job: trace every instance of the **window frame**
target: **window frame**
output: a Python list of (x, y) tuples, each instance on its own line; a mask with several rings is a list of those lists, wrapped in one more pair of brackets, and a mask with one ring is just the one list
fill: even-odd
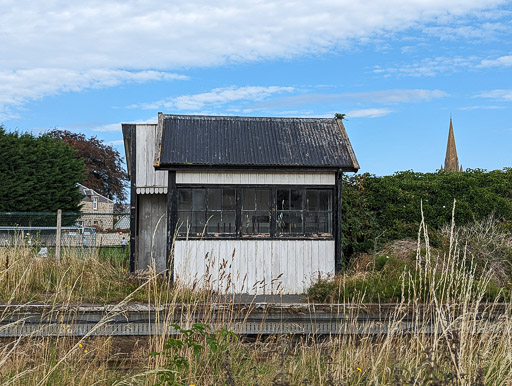
[[(194, 239), (255, 239), (278, 240), (334, 240), (334, 234), (337, 220), (336, 216), (335, 199), (336, 185), (272, 185), (249, 184), (176, 184), (176, 200), (180, 189), (205, 189), (208, 196), (208, 189), (235, 189), (236, 202), (235, 225), (235, 233), (224, 233), (208, 234), (205, 227), (205, 232), (200, 234), (196, 233), (189, 233), (185, 230), (176, 235), (177, 240)], [(242, 232), (242, 193), (243, 189), (263, 189), (270, 190), (270, 234), (251, 234)], [(296, 189), (303, 190), (303, 204), (302, 234), (279, 234), (276, 221), (277, 215), (277, 189)], [(321, 190), (330, 192), (332, 207), (330, 213), (331, 228), (332, 232), (329, 234), (323, 234), (311, 232), (306, 232), (305, 215), (307, 210), (305, 202), (308, 188), (310, 190)], [(176, 201), (176, 218), (181, 229), (187, 226), (185, 222), (179, 218), (179, 214), (178, 202)], [(208, 204), (207, 202), (205, 212), (208, 212)]]

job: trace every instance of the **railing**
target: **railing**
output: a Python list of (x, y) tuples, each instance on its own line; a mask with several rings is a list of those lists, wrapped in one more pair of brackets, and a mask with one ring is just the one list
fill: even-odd
[(129, 243), (129, 222), (130, 217), (128, 213), (102, 213), (62, 212), (59, 216), (59, 212), (0, 212), (0, 247), (25, 246), (37, 248), (52, 248), (67, 247), (94, 248), (112, 247), (127, 248)]

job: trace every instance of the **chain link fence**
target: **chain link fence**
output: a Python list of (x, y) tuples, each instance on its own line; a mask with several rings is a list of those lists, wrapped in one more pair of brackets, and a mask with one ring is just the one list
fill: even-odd
[[(79, 213), (63, 212), (61, 218), (61, 247), (94, 248), (113, 248), (128, 249), (130, 232), (130, 213)], [(52, 248), (56, 246), (57, 234), (57, 213), (49, 212), (0, 212), (0, 247), (8, 247), (25, 245), (40, 248)]]

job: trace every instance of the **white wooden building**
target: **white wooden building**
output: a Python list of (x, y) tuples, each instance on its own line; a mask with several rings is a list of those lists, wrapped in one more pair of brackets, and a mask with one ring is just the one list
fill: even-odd
[(256, 294), (303, 293), (315, 279), (334, 274), (341, 266), (341, 178), (343, 171), (357, 172), (359, 166), (342, 122), (336, 119), (194, 116), (158, 114), (158, 124), (122, 124), (131, 186), (131, 238), (130, 270), (146, 270), (153, 265), (159, 272), (167, 271), (177, 283), (190, 286), (209, 286), (220, 291)]

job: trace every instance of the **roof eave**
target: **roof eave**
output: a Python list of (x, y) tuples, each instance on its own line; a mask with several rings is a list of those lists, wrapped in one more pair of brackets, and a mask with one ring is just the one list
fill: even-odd
[(243, 172), (251, 171), (255, 171), (259, 172), (263, 171), (276, 172), (284, 171), (293, 172), (321, 172), (330, 171), (334, 172), (338, 170), (346, 172), (357, 172), (358, 169), (351, 166), (341, 166), (337, 165), (329, 166), (315, 166), (293, 165), (202, 165), (196, 164), (192, 165), (188, 164), (161, 164), (155, 166), (155, 170), (167, 171), (245, 171)]
[(344, 139), (347, 149), (353, 165), (353, 167), (351, 171), (356, 172), (360, 169), (360, 167), (356, 157), (350, 141), (346, 132), (346, 130), (343, 123), (341, 119), (336, 119), (342, 135)]

